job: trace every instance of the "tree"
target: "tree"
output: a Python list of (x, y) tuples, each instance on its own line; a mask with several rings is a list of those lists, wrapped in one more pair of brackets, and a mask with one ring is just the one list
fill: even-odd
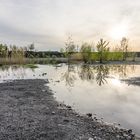
[(60, 53), (64, 53), (64, 49), (62, 47), (60, 50)]
[(0, 57), (6, 57), (8, 53), (8, 49), (7, 45), (0, 44)]
[(137, 56), (136, 52), (131, 52), (132, 59), (133, 63), (136, 59), (136, 55)]
[[(105, 41), (102, 39), (101, 38), (97, 45), (98, 54), (100, 63), (104, 62), (102, 61), (105, 59), (106, 59), (107, 56), (106, 56), (105, 55), (106, 54), (104, 53), (109, 51), (109, 48), (107, 47), (109, 44), (109, 42)], [(105, 57), (104, 56), (106, 57), (104, 58)]]
[(126, 60), (127, 55), (128, 51), (128, 39), (125, 37), (123, 37), (121, 41), (121, 48), (123, 52), (123, 61)]
[(34, 43), (33, 43), (29, 45), (29, 49), (30, 51), (34, 51), (35, 48)]
[(68, 61), (69, 61), (71, 54), (75, 52), (76, 50), (76, 48), (74, 44), (74, 41), (73, 41), (71, 36), (69, 36), (65, 44), (65, 48), (66, 56), (68, 57)]
[(10, 46), (10, 47), (12, 51), (12, 57), (15, 58), (16, 58), (18, 53), (17, 54), (18, 50), (18, 49), (16, 45), (12, 45), (14, 46)]
[(91, 59), (91, 54), (92, 46), (87, 43), (84, 43), (81, 47), (80, 51), (82, 55), (83, 61), (86, 63), (90, 61)]

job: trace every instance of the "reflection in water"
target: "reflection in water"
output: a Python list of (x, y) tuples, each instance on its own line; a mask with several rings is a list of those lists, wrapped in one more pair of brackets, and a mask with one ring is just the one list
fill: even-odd
[[(128, 74), (130, 73), (134, 73), (135, 71), (135, 66), (133, 65), (94, 65), (74, 65), (69, 63), (69, 64), (65, 66), (67, 67), (66, 70), (61, 72), (62, 73), (61, 80), (66, 82), (66, 86), (73, 87), (74, 87), (74, 84), (77, 79), (81, 79), (83, 81), (87, 81), (91, 83), (92, 83), (95, 81), (100, 86), (104, 85), (102, 84), (107, 84), (107, 79), (110, 78), (114, 79), (115, 78), (122, 79), (127, 78)], [(0, 78), (3, 79), (8, 78), (13, 79), (11, 78), (15, 79), (14, 77), (16, 77), (16, 79), (20, 79), (24, 78), (23, 79), (27, 77), (27, 75), (30, 77), (32, 77), (33, 73), (35, 73), (35, 69), (28, 68), (23, 66), (19, 66), (15, 65), (16, 66), (4, 66), (0, 67)], [(64, 65), (58, 65), (55, 67), (55, 71), (59, 70)], [(39, 78), (41, 74), (40, 74), (38, 78)], [(30, 74), (30, 76), (28, 75), (29, 74)]]
[(8, 66), (4, 66), (0, 67), (0, 80), (6, 80), (10, 79), (8, 80), (20, 79), (24, 79), (27, 75), (28, 72), (26, 71), (32, 71), (33, 74), (34, 69), (23, 67), (25, 66), (20, 66), (16, 65), (10, 66), (6, 65)]
[[(95, 65), (97, 66), (89, 65), (82, 65), (76, 69), (76, 67), (78, 66), (69, 64), (68, 63), (66, 72), (62, 75), (62, 80), (65, 80), (66, 86), (73, 87), (74, 85), (75, 79), (76, 81), (78, 77), (79, 78), (83, 81), (85, 80), (92, 83), (95, 79), (99, 86), (102, 86), (103, 84), (107, 84), (107, 78), (110, 78), (115, 79), (109, 74), (113, 74), (114, 77), (115, 75), (120, 78), (127, 78), (127, 76), (131, 71), (131, 73), (134, 72), (135, 68), (135, 66), (133, 65), (127, 66), (129, 65)], [(115, 80), (114, 81), (115, 83)]]
[[(114, 123), (115, 122), (121, 124), (122, 127), (128, 128), (132, 128), (136, 133), (140, 135), (140, 129), (139, 125), (140, 121), (139, 119), (140, 113), (140, 97), (139, 90), (140, 92), (140, 87), (129, 86), (124, 82), (122, 82), (122, 79), (127, 79), (131, 77), (140, 77), (140, 66), (126, 65), (71, 65), (67, 66), (66, 64), (63, 68), (58, 68), (58, 72), (64, 73), (60, 76), (67, 74), (73, 75), (72, 82), (73, 83), (70, 92), (68, 87), (64, 86), (67, 84), (64, 82), (69, 81), (68, 78), (72, 76), (67, 76), (67, 80), (65, 80), (65, 75), (62, 82), (55, 84), (53, 87), (50, 83), (50, 87), (55, 91), (55, 96), (58, 101), (63, 102), (68, 105), (73, 106), (75, 110), (83, 114), (90, 113), (96, 114), (97, 118), (104, 118), (104, 120), (110, 123)], [(72, 67), (72, 69), (69, 68)]]
[(95, 74), (92, 67), (89, 66), (91, 65), (82, 65), (79, 72), (78, 71), (79, 76), (81, 79), (82, 80), (86, 80), (92, 82), (92, 81), (94, 78), (94, 74)]
[(75, 67), (72, 65), (68, 64), (66, 72), (62, 75), (62, 80), (65, 80), (66, 86), (73, 87), (74, 85), (74, 81), (76, 80), (75, 73)]
[(106, 79), (109, 73), (109, 67), (106, 65), (100, 65), (96, 67), (96, 74), (97, 72), (96, 78), (97, 84), (100, 86), (106, 82), (107, 84), (107, 80)]
[(117, 74), (120, 78), (124, 79), (122, 78), (127, 78), (128, 76), (128, 74), (135, 72), (135, 66), (133, 65), (127, 65), (123, 64), (125, 65), (110, 65), (109, 67), (109, 71), (113, 72), (111, 73), (113, 74)]

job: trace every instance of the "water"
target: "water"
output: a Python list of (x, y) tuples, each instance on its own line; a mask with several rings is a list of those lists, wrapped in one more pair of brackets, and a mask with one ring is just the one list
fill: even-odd
[[(129, 79), (132, 77), (140, 77), (140, 65), (99, 65), (95, 66), (78, 64), (80, 65), (67, 65), (63, 64), (55, 66), (49, 65), (38, 65), (38, 69), (33, 69), (14, 66), (15, 67), (8, 67), (0, 69), (0, 82), (3, 82), (15, 79), (47, 79), (50, 81), (49, 85), (51, 89), (52, 89), (57, 100), (66, 104), (71, 105), (74, 109), (80, 113), (84, 114), (88, 113), (92, 113), (99, 118), (103, 118), (103, 120), (109, 123), (114, 123), (121, 124), (122, 127), (127, 128), (133, 128), (134, 132), (140, 135), (140, 103), (140, 86), (137, 86), (124, 81), (124, 79)], [(48, 74), (42, 74), (46, 72)]]

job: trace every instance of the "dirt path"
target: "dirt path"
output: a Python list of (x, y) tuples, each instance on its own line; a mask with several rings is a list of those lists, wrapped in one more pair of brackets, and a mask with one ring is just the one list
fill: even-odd
[(44, 86), (45, 82), (44, 80), (17, 80), (19, 81), (14, 81), (10, 83), (1, 83), (0, 86), (0, 140), (128, 140), (134, 140), (134, 134), (132, 134), (131, 130), (127, 130), (119, 129), (115, 127), (106, 125), (102, 123), (97, 122), (96, 118), (92, 119), (92, 117), (80, 116), (71, 109), (71, 107), (67, 106), (57, 103), (53, 97), (51, 91), (50, 93), (49, 88)]

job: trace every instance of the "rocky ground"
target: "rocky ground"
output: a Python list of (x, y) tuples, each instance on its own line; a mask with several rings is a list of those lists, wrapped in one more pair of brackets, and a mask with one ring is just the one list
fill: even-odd
[(135, 139), (135, 135), (133, 134), (132, 130), (127, 130), (118, 128), (114, 126), (108, 125), (104, 123), (98, 122), (97, 118), (91, 118), (92, 114), (88, 114), (87, 116), (81, 116), (73, 111), (71, 107), (58, 103), (54, 98), (48, 87), (43, 86), (46, 82), (43, 80), (18, 80), (8, 83), (1, 83), (0, 86), (0, 140), (131, 140)]

